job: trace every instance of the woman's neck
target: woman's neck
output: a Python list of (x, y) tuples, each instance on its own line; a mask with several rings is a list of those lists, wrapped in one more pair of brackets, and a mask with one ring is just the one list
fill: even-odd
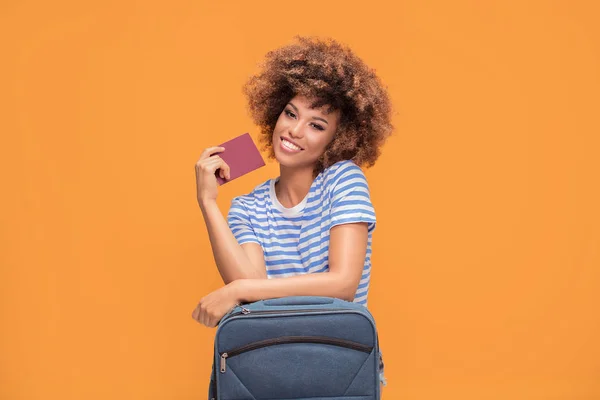
[(280, 175), (279, 180), (275, 185), (275, 192), (279, 201), (284, 207), (289, 208), (293, 207), (300, 203), (307, 195), (314, 180), (312, 168), (297, 169), (299, 168), (292, 169), (280, 165)]

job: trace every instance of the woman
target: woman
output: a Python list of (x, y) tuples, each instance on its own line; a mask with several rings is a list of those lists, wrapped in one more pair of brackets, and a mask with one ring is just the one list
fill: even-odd
[(371, 240), (376, 221), (367, 183), (360, 165), (373, 166), (380, 153), (380, 148), (393, 129), (389, 97), (375, 73), (347, 48), (332, 40), (321, 40), (297, 36), (298, 42), (269, 52), (259, 74), (251, 77), (244, 87), (244, 92), (248, 98), (250, 114), (261, 129), (261, 137), (270, 157), (276, 159), (280, 167), (280, 176), (260, 184), (251, 193), (234, 198), (226, 222), (216, 204), (217, 191), (216, 170), (224, 178), (229, 179), (229, 167), (217, 154), (225, 149), (218, 147), (206, 148), (196, 163), (197, 197), (207, 227), (216, 265), (226, 285), (202, 298), (192, 316), (206, 326), (214, 327), (225, 314), (238, 303), (288, 296), (326, 296), (357, 302), (366, 306), (371, 266)]

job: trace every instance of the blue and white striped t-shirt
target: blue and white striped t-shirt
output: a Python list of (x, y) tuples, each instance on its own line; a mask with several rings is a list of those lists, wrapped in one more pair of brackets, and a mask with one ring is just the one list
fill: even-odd
[(358, 222), (368, 222), (368, 242), (362, 277), (353, 301), (366, 306), (371, 272), (371, 252), (372, 234), (376, 224), (375, 212), (371, 202), (367, 181), (361, 168), (351, 161), (347, 160), (338, 162), (322, 171), (314, 180), (306, 197), (297, 205), (291, 208), (284, 208), (277, 199), (274, 185), (280, 178), (270, 179), (256, 187), (251, 193), (236, 197), (232, 200), (227, 219), (230, 227), (239, 244), (254, 242), (260, 244), (263, 249), (268, 278), (276, 278), (329, 271), (328, 256), (330, 229), (335, 225)]

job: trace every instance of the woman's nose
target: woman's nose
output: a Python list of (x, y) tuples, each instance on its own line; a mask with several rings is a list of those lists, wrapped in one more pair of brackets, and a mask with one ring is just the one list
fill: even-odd
[(291, 124), (288, 129), (288, 131), (291, 137), (300, 138), (303, 136), (303, 135), (300, 122), (296, 122), (296, 123)]

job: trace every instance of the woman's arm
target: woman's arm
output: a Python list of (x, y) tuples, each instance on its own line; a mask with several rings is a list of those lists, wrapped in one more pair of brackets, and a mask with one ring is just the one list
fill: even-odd
[(201, 209), (207, 228), (214, 258), (221, 277), (226, 285), (237, 279), (247, 278), (266, 279), (266, 270), (264, 262), (262, 248), (257, 243), (247, 243), (243, 247), (239, 245), (227, 223), (221, 214), (216, 202), (217, 194), (217, 180), (215, 174), (218, 169), (222, 178), (230, 179), (230, 168), (227, 164), (218, 154), (226, 149), (219, 146), (217, 147), (210, 147), (204, 150), (195, 165), (197, 196), (198, 203)]
[(265, 280), (267, 279), (265, 262), (262, 247), (256, 243), (246, 243), (240, 246), (237, 241), (214, 200), (205, 200), (200, 202), (200, 206), (206, 225), (213, 254), (214, 259), (221, 277), (226, 285), (238, 279), (244, 279)]
[(308, 274), (277, 279), (243, 279), (238, 283), (237, 292), (238, 301), (245, 302), (252, 302), (264, 299), (292, 296), (322, 296), (338, 298), (349, 301), (353, 301), (363, 272), (367, 248), (368, 236), (367, 223), (352, 223), (334, 226), (331, 230), (329, 249), (329, 272)]
[(321, 296), (338, 298), (349, 301), (353, 300), (361, 278), (367, 249), (368, 237), (368, 228), (367, 223), (349, 223), (336, 226), (331, 229), (329, 249), (329, 271), (277, 279), (238, 279), (213, 292), (202, 298), (193, 313), (192, 317), (207, 326), (212, 327), (216, 326), (223, 316), (236, 304), (242, 302), (252, 302), (264, 299), (293, 296)]

